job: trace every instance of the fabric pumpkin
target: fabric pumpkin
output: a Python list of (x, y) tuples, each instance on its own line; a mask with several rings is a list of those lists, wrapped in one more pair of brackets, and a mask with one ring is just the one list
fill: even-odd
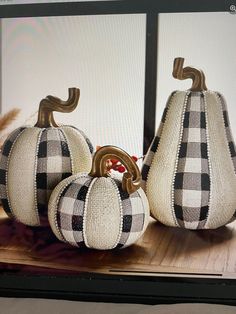
[[(187, 91), (179, 91), (172, 93), (167, 103), (159, 129), (146, 155), (142, 169), (143, 186), (146, 191), (150, 206), (152, 215), (163, 224), (191, 229), (214, 229), (224, 225), (234, 220), (236, 216), (235, 212), (236, 208), (236, 151), (230, 128), (225, 98), (220, 94), (206, 89), (204, 81), (204, 75), (201, 71), (191, 68), (183, 68), (183, 58), (177, 58), (174, 64), (174, 76), (181, 79), (190, 78), (200, 81), (200, 85)], [(198, 77), (190, 76), (190, 72), (194, 73)]]
[(53, 118), (52, 111), (70, 112), (76, 108), (79, 98), (79, 90), (72, 87), (69, 91), (69, 99), (65, 102), (51, 96), (41, 101), (38, 121), (35, 127), (21, 127), (11, 133), (5, 142), (1, 151), (0, 164), (0, 196), (4, 209), (8, 215), (27, 225), (34, 226), (47, 223), (47, 206), (50, 195), (55, 186), (62, 180), (74, 173), (81, 171), (88, 171), (91, 167), (92, 159), (91, 154), (93, 149), (90, 142), (83, 132), (71, 126), (57, 126)]
[[(149, 218), (149, 208), (147, 199), (143, 190), (139, 187), (141, 183), (141, 175), (137, 166), (130, 156), (120, 149), (110, 146), (106, 146), (99, 149), (94, 155), (92, 171), (89, 174), (85, 173), (80, 173), (70, 177), (61, 182), (55, 189), (52, 194), (49, 203), (49, 221), (52, 229), (59, 240), (70, 243), (71, 245), (79, 247), (87, 247), (97, 249), (109, 249), (126, 247), (132, 244), (138, 240), (146, 229)], [(106, 164), (107, 159), (118, 159), (127, 166), (129, 172), (124, 174), (122, 181), (113, 178), (107, 175)]]

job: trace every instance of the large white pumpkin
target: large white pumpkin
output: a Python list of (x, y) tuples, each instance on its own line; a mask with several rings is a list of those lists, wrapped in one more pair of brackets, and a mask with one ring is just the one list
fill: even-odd
[(79, 89), (73, 88), (69, 88), (69, 97), (67, 101), (62, 101), (55, 97), (49, 96), (41, 101), (39, 109), (38, 120), (37, 124), (33, 127), (22, 127), (15, 130), (9, 135), (2, 148), (0, 159), (0, 196), (4, 209), (8, 215), (27, 225), (36, 226), (42, 224), (47, 223), (47, 206), (50, 195), (55, 186), (61, 181), (72, 174), (82, 171), (89, 171), (92, 163), (92, 145), (84, 133), (72, 126), (58, 126), (55, 122), (53, 116), (53, 111), (66, 112), (72, 112), (77, 106), (80, 94)]

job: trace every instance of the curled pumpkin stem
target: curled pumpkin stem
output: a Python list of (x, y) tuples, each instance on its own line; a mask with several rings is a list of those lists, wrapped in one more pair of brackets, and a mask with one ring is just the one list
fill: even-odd
[(200, 91), (207, 90), (206, 84), (205, 81), (205, 76), (202, 70), (197, 69), (192, 67), (187, 67), (183, 68), (184, 60), (184, 58), (176, 58), (174, 59), (173, 72), (173, 77), (180, 80), (191, 79), (192, 79), (192, 87), (189, 89), (192, 91)]
[(140, 171), (134, 160), (123, 150), (117, 147), (113, 146), (104, 146), (99, 149), (95, 154), (93, 158), (91, 173), (90, 171), (89, 175), (93, 177), (105, 177), (109, 175), (108, 173), (107, 160), (112, 159), (116, 159), (120, 161), (126, 167), (127, 171), (123, 176), (122, 181), (122, 189), (129, 194), (133, 193), (140, 188), (141, 182), (141, 176)]
[(36, 122), (35, 127), (45, 128), (50, 127), (58, 127), (58, 126), (54, 119), (53, 112), (54, 111), (58, 112), (67, 113), (72, 112), (77, 107), (80, 95), (80, 90), (77, 88), (68, 88), (69, 96), (67, 100), (65, 101), (53, 96), (48, 96), (44, 99), (42, 99), (39, 106), (38, 117), (37, 124)]

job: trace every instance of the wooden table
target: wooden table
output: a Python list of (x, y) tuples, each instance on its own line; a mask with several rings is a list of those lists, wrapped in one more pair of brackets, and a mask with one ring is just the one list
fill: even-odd
[[(91, 282), (92, 286), (83, 295), (99, 294), (99, 290), (96, 286), (102, 279), (104, 291), (100, 293), (107, 301), (107, 295), (112, 291), (114, 301), (115, 294), (119, 292), (125, 300), (135, 293), (128, 289), (130, 283), (139, 298), (144, 303), (155, 303), (167, 298), (173, 288), (178, 290), (172, 291), (172, 297), (167, 300), (181, 301), (199, 298), (205, 301), (204, 296), (212, 302), (217, 303), (225, 293), (228, 299), (222, 303), (234, 304), (236, 297), (236, 271), (236, 222), (216, 230), (193, 231), (167, 227), (151, 219), (147, 230), (141, 239), (134, 245), (123, 250), (105, 251), (98, 251), (86, 249), (77, 249), (66, 244), (59, 242), (52, 234), (48, 228), (30, 228), (9, 219), (1, 209), (0, 214), (0, 260), (3, 276), (0, 280), (0, 292), (4, 294), (5, 290), (26, 295), (30, 295), (28, 287), (21, 284), (30, 281), (31, 292), (38, 289), (39, 281), (44, 282), (41, 292), (45, 296), (54, 297), (49, 292), (45, 292), (50, 285), (50, 278), (54, 278), (51, 283), (53, 291), (59, 287), (58, 280), (64, 280), (64, 292), (66, 298), (81, 298), (81, 292), (78, 288), (83, 290), (82, 279), (84, 284)], [(150, 282), (158, 284), (151, 287), (152, 291), (148, 292)], [(143, 293), (144, 282), (147, 286), (147, 292)], [(164, 283), (165, 289), (160, 297), (161, 288)], [(118, 286), (122, 282), (126, 282), (126, 287)], [(67, 295), (68, 287), (73, 287), (72, 291)], [(210, 285), (211, 289), (207, 291), (205, 285)], [(195, 293), (189, 291), (198, 287)], [(113, 283), (112, 288), (107, 283)], [(46, 280), (49, 285), (44, 286)], [(185, 292), (180, 293), (184, 287)]]

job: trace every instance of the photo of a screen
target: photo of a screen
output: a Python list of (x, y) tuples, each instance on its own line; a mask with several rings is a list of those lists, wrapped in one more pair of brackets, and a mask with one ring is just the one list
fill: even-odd
[[(120, 280), (140, 281), (140, 295), (142, 280), (166, 282), (177, 280), (195, 284), (224, 280), (235, 280), (236, 238), (236, 151), (235, 147), (236, 129), (236, 65), (235, 61), (236, 41), (236, 10), (234, 4), (224, 5), (219, 1), (214, 5), (193, 2), (177, 4), (148, 2), (116, 1), (15, 1), (0, 1), (0, 257), (0, 268), (3, 273), (21, 276), (53, 276), (68, 279), (66, 290), (73, 278), (98, 278)], [(52, 288), (57, 284), (52, 279)]]

